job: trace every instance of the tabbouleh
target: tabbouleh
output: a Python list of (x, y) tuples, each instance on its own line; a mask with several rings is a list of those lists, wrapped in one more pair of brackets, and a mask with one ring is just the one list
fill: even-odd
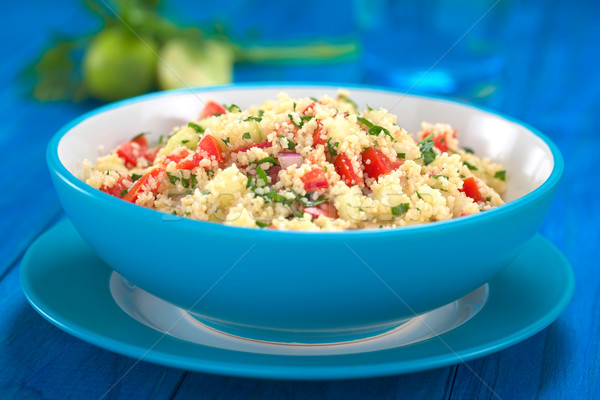
[(234, 105), (222, 105), (209, 100), (197, 120), (174, 129), (169, 138), (151, 147), (144, 134), (139, 134), (99, 159), (95, 165), (88, 161), (84, 161), (84, 179), (89, 185), (126, 201), (174, 215), (244, 227), (296, 230), (336, 230), (396, 227), (449, 219), (480, 212), (504, 204), (500, 196), (505, 190), (506, 172), (502, 166), (477, 157), (470, 149), (459, 147), (457, 132), (447, 124), (422, 124), (422, 129), (413, 136), (396, 124), (398, 118), (384, 109), (368, 108), (361, 113), (346, 91), (340, 91), (336, 99), (329, 97), (292, 99), (282, 92), (277, 99), (245, 111)]

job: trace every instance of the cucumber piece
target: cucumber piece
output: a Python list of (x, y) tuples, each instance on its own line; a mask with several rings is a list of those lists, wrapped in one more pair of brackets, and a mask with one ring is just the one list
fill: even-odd
[(182, 128), (169, 138), (165, 146), (159, 151), (158, 155), (167, 155), (174, 151), (177, 148), (184, 145), (191, 150), (195, 150), (198, 145), (200, 139), (200, 135), (192, 128), (187, 126)]

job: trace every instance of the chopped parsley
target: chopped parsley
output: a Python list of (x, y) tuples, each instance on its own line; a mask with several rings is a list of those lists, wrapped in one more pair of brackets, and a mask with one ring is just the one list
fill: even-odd
[(490, 202), (491, 200), (491, 196), (487, 196), (489, 197), (486, 197), (486, 202)]
[(405, 159), (406, 154), (404, 153), (397, 153), (397, 158), (404, 159)]
[(373, 108), (371, 107), (367, 104), (366, 107), (367, 105), (367, 110), (369, 111), (373, 111)]
[(357, 120), (367, 126), (368, 130), (368, 134), (372, 135), (377, 136), (383, 132), (386, 135), (390, 137), (392, 141), (395, 141), (395, 139), (387, 129), (381, 126), (376, 125), (374, 124), (370, 121), (363, 117), (357, 117)]
[(339, 146), (339, 142), (336, 142), (332, 144), (332, 140), (333, 139), (329, 138), (326, 144), (330, 155), (333, 156), (337, 156), (338, 152), (337, 149)]
[(256, 220), (256, 225), (260, 227), (260, 228), (264, 228), (269, 226), (270, 224), (265, 222), (257, 221)]
[(185, 144), (189, 142), (189, 140), (182, 140), (181, 143), (184, 144)]
[(293, 101), (293, 111), (296, 111), (296, 106), (297, 106), (295, 101), (294, 103)]
[(188, 127), (190, 127), (194, 129), (197, 133), (204, 133), (205, 129), (201, 126), (193, 122), (189, 122), (188, 125)]
[(171, 183), (171, 184), (175, 185), (177, 181), (181, 180), (180, 179), (180, 178), (175, 176), (169, 172), (167, 172), (167, 175)]
[(124, 197), (128, 192), (128, 189), (124, 189), (124, 190), (120, 192), (120, 197)]
[(227, 147), (231, 147), (230, 138), (228, 137), (224, 139), (221, 140), (226, 144)]
[(434, 149), (433, 132), (417, 144), (421, 152), (421, 156), (425, 164), (428, 165), (435, 160), (436, 154)]
[(466, 161), (463, 161), (463, 164), (468, 167), (469, 170), (477, 170), (479, 169), (475, 166)]
[(296, 212), (292, 215), (294, 215), (294, 217), (299, 218), (303, 218), (304, 216), (304, 212), (300, 211), (301, 212)]
[[(269, 156), (262, 159), (250, 162), (247, 164), (255, 164), (259, 165), (263, 163), (270, 163), (274, 165), (275, 166), (280, 166), (280, 165), (275, 159), (273, 156)], [(257, 169), (259, 168), (258, 166)]]
[(296, 146), (296, 143), (286, 138), (282, 135), (280, 135), (280, 139), (285, 139), (287, 142), (287, 149), (290, 150), (294, 150)]
[(248, 121), (250, 120), (258, 122), (261, 122), (262, 120), (262, 116), (249, 116), (245, 118), (244, 117), (244, 121)]
[(418, 199), (423, 200), (423, 199), (419, 192), (418, 191), (414, 192), (417, 194)]
[(234, 104), (229, 105), (231, 106), (227, 106), (226, 104), (222, 104), (224, 105), (222, 106), (230, 112), (240, 112), (242, 111), (239, 106), (238, 106)]
[(288, 114), (288, 116), (293, 124), (299, 129), (301, 129), (307, 121), (308, 121), (314, 117), (312, 116), (307, 115), (303, 116), (300, 116), (300, 124), (298, 124), (295, 122), (293, 117), (292, 114)]
[(319, 101), (317, 98), (313, 97), (309, 97), (312, 101), (316, 102), (320, 102)]
[(318, 205), (324, 203), (328, 201), (328, 198), (321, 197), (316, 200), (311, 200), (310, 197), (313, 192), (310, 192), (305, 195), (307, 196), (300, 196), (296, 195), (297, 199), (306, 207), (310, 207)]
[(253, 176), (251, 175), (249, 175), (247, 181), (246, 188), (251, 188), (255, 186), (255, 180)]
[(392, 208), (391, 207), (391, 211), (392, 215), (397, 216), (399, 216), (407, 212), (409, 208), (409, 203), (402, 203)]
[(374, 124), (365, 118), (360, 116), (356, 118), (358, 119), (357, 120), (361, 122), (369, 128), (371, 128), (375, 125)]
[(443, 177), (447, 179), (449, 179), (449, 177), (445, 175), (439, 174), (435, 175), (431, 175), (432, 178), (438, 178)]
[(260, 166), (256, 166), (256, 171), (258, 179), (262, 180), (266, 186), (268, 183), (268, 178), (266, 173)]
[(502, 171), (498, 171), (494, 174), (494, 178), (498, 179), (502, 181), (506, 181), (506, 170), (500, 170)]
[(135, 174), (135, 173), (131, 175), (131, 178), (133, 182), (134, 182), (141, 178), (144, 175), (139, 174)]
[(260, 109), (258, 113), (258, 117), (262, 118), (264, 114), (264, 110)]
[(474, 154), (474, 152), (471, 148), (467, 147), (463, 147), (463, 150), (468, 153), (473, 154)]
[(251, 136), (249, 132), (245, 132), (242, 136), (243, 139), (251, 139)]

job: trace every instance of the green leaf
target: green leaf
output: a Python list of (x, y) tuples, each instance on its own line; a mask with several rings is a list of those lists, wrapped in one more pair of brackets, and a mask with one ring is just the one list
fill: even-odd
[(251, 136), (249, 132), (245, 132), (242, 136), (243, 139), (251, 139)]
[(225, 143), (225, 144), (227, 147), (231, 147), (230, 138), (228, 137), (224, 139), (221, 140)]
[(128, 189), (124, 189), (124, 190), (120, 192), (120, 197), (124, 197), (128, 192)]
[(226, 104), (222, 104), (224, 105), (222, 106), (230, 112), (240, 112), (242, 111), (239, 106), (238, 106), (234, 104), (229, 105), (231, 106), (227, 106)]
[(428, 135), (428, 136), (418, 143), (419, 148), (421, 152), (421, 156), (425, 164), (428, 165), (435, 160), (436, 154), (434, 150), (433, 151), (434, 145), (434, 141), (432, 140), (433, 134)]
[(369, 128), (369, 129), (373, 127), (374, 125), (374, 124), (365, 118), (360, 116), (356, 118), (358, 119), (357, 120), (361, 122)]
[(406, 154), (404, 153), (397, 153), (397, 158), (404, 159), (405, 159)]
[(167, 175), (171, 183), (171, 184), (175, 185), (177, 181), (181, 180), (180, 179), (179, 177), (175, 176), (169, 172), (167, 172)]
[(296, 143), (286, 138), (282, 135), (279, 137), (287, 140), (287, 149), (290, 150), (294, 150), (296, 146)]
[(496, 178), (502, 181), (506, 181), (506, 170), (500, 170), (502, 171), (498, 171), (494, 174), (494, 178)]
[(463, 164), (468, 167), (469, 170), (477, 170), (479, 169), (475, 166), (466, 161), (463, 161)]
[(333, 156), (337, 156), (338, 152), (337, 151), (337, 147), (339, 146), (339, 142), (335, 142), (332, 146), (332, 140), (333, 139), (329, 138), (326, 144), (330, 155)]
[(148, 133), (146, 132), (142, 132), (134, 136), (131, 140), (132, 141), (136, 140), (146, 135)]
[(272, 164), (275, 166), (280, 166), (280, 165), (275, 159), (273, 156), (269, 156), (262, 159), (254, 161), (248, 163), (249, 165), (254, 164), (259, 165), (263, 163), (267, 163), (267, 162)]
[(189, 122), (188, 125), (188, 127), (190, 127), (194, 129), (197, 133), (204, 133), (205, 129), (199, 125), (193, 122)]
[(402, 203), (392, 208), (391, 207), (391, 211), (392, 215), (397, 216), (403, 215), (403, 214), (407, 212), (410, 206), (410, 204), (408, 203)]
[(352, 106), (357, 113), (358, 111), (358, 107), (356, 103), (347, 96), (344, 94), (338, 94), (338, 100), (342, 100), (352, 105)]
[(260, 122), (262, 121), (262, 117), (260, 115), (259, 117), (253, 116), (249, 116), (245, 118), (244, 117), (244, 121), (248, 121), (252, 120), (253, 121)]
[(473, 154), (474, 154), (474, 152), (471, 148), (467, 147), (463, 147), (463, 150), (468, 153)]
[(135, 174), (135, 173), (131, 175), (132, 181), (134, 182), (141, 178), (144, 175), (139, 174)]
[(256, 225), (260, 227), (260, 228), (264, 228), (270, 226), (270, 223), (260, 222), (262, 221), (256, 221)]
[(257, 166), (256, 169), (257, 177), (264, 182), (265, 185), (269, 184), (268, 183), (268, 179), (267, 175), (263, 169), (259, 166)]

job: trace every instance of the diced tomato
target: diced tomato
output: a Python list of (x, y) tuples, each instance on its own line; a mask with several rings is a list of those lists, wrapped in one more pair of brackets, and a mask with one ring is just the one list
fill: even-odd
[(149, 147), (148, 146), (147, 138), (146, 138), (144, 134), (139, 134), (141, 135), (137, 135), (134, 139), (131, 140), (132, 143), (137, 143), (140, 147), (145, 148)]
[(263, 142), (257, 143), (242, 147), (231, 152), (233, 153), (244, 152), (250, 149), (255, 147), (258, 148), (263, 149), (272, 147), (273, 143), (266, 141), (268, 142)]
[(371, 178), (378, 179), (379, 176), (387, 174), (401, 166), (404, 160), (398, 159), (392, 161), (385, 156), (382, 152), (372, 147), (370, 147), (362, 152), (362, 160), (364, 168), (364, 172)]
[(105, 186), (101, 186), (100, 190), (106, 193), (115, 197), (122, 198), (121, 194), (125, 189), (126, 191), (126, 187), (123, 183), (123, 180), (131, 182), (132, 180), (130, 176), (128, 175), (121, 174), (116, 184), (109, 188)]
[(130, 141), (122, 144), (116, 151), (118, 156), (123, 159), (127, 168), (134, 168), (137, 164), (138, 157), (139, 153), (139, 149), (131, 143), (134, 143)]
[(206, 104), (205, 108), (201, 111), (199, 118), (200, 119), (208, 118), (209, 117), (215, 115), (225, 114), (227, 111), (222, 105), (211, 100), (209, 100)]
[(471, 198), (476, 202), (484, 201), (484, 199), (480, 192), (476, 182), (475, 178), (471, 176), (463, 179), (463, 187), (459, 190), (467, 196)]
[(224, 156), (219, 143), (217, 139), (210, 135), (205, 135), (198, 145), (197, 150), (201, 150), (205, 152), (210, 158), (214, 157), (219, 164), (221, 164), (225, 162)]
[(333, 163), (337, 172), (345, 183), (350, 186), (355, 185), (359, 183), (361, 179), (355, 170), (350, 160), (345, 153), (340, 153), (336, 158)]
[(325, 172), (320, 168), (317, 167), (304, 174), (301, 178), (304, 184), (305, 190), (308, 192), (313, 191), (319, 189), (328, 188), (329, 186)]
[[(134, 184), (129, 190), (123, 197), (123, 200), (134, 203), (137, 199), (143, 186), (147, 184), (151, 178), (160, 179), (161, 174), (165, 173), (165, 168), (156, 168), (151, 170), (140, 178)], [(154, 187), (150, 188), (151, 192), (155, 195), (158, 191), (158, 184)]]
[(153, 163), (157, 155), (160, 150), (160, 147), (158, 147), (154, 149), (147, 149), (143, 157), (151, 163)]
[(314, 101), (310, 103), (302, 113), (306, 115), (308, 112), (313, 111), (316, 104), (320, 104), (321, 103), (317, 102)]
[(191, 170), (197, 167), (202, 159), (205, 158), (200, 153), (196, 151), (193, 155), (192, 157), (183, 159), (177, 163), (177, 168), (180, 169), (187, 170)]
[(448, 152), (449, 149), (448, 144), (448, 136), (452, 137), (456, 136), (456, 129), (451, 132), (441, 133), (431, 132), (427, 132), (427, 131), (423, 133), (423, 139), (427, 137), (433, 133), (432, 139), (434, 142), (434, 146), (441, 152)]
[(302, 211), (307, 213), (311, 215), (315, 218), (317, 218), (320, 216), (324, 216), (330, 218), (334, 218), (332, 219), (338, 218), (337, 210), (334, 205), (331, 201), (327, 201), (318, 205), (309, 207), (303, 207)]
[(185, 158), (190, 154), (188, 150), (187, 149), (183, 149), (177, 153), (171, 154), (165, 157), (165, 165), (167, 165), (171, 162), (179, 163), (179, 162)]
[(327, 139), (321, 137), (325, 133), (324, 128), (322, 127), (320, 122), (319, 122), (313, 134), (313, 147), (320, 144), (326, 145)]

